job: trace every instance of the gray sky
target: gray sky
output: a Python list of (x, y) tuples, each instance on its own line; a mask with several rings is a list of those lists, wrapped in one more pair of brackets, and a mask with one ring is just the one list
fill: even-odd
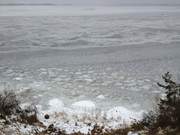
[(81, 5), (108, 5), (106, 6), (110, 5), (114, 5), (129, 4), (158, 4), (173, 5), (180, 4), (180, 0), (0, 0), (0, 4), (13, 3), (27, 3), (25, 4), (32, 3), (42, 3), (59, 4), (64, 4)]

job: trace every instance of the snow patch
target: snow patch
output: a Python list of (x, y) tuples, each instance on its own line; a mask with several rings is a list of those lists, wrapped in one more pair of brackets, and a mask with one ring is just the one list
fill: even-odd
[(138, 133), (134, 133), (130, 131), (130, 133), (129, 131), (127, 135), (138, 135)]
[(51, 113), (57, 112), (61, 112), (62, 111), (64, 107), (64, 103), (60, 100), (56, 98), (51, 100), (50, 100), (48, 104), (50, 106), (48, 110), (51, 111), (48, 113), (52, 112)]
[[(117, 128), (118, 128), (124, 125), (130, 124), (134, 119), (138, 120), (142, 118), (142, 115), (143, 111), (138, 112), (134, 112), (125, 108), (120, 106), (116, 107), (113, 108), (107, 111), (97, 110), (96, 106), (94, 102), (89, 100), (84, 100), (76, 102), (71, 105), (71, 108), (67, 107), (65, 107), (61, 100), (57, 99), (53, 99), (49, 101), (49, 105), (50, 107), (49, 109), (51, 113), (48, 113), (48, 111), (44, 111), (39, 117), (43, 123), (47, 126), (51, 123), (53, 123), (55, 127), (60, 128), (64, 130), (68, 133), (79, 132), (87, 134), (89, 130), (92, 130), (93, 126), (96, 124), (103, 126), (108, 129)], [(43, 118), (45, 114), (49, 114), (51, 118), (47, 120)]]
[(117, 120), (121, 120), (118, 122), (121, 122), (121, 124), (126, 123), (126, 124), (130, 124), (131, 123), (133, 119), (140, 119), (140, 118), (142, 115), (142, 111), (138, 112), (134, 112), (125, 108), (121, 106), (117, 106), (119, 107), (115, 107), (111, 109), (108, 111), (107, 112), (107, 119), (112, 120), (112, 119)]

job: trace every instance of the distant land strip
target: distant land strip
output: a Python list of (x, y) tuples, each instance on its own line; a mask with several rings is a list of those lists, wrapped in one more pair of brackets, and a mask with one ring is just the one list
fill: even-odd
[(55, 6), (59, 5), (66, 6), (70, 6), (73, 4), (60, 4), (46, 3), (4, 3), (0, 4), (0, 6)]

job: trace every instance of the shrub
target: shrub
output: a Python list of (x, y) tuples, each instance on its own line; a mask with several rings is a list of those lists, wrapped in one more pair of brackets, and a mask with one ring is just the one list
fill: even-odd
[(20, 102), (21, 101), (17, 100), (17, 97), (15, 93), (11, 91), (5, 91), (1, 94), (0, 95), (0, 114), (1, 118), (6, 119), (7, 116), (15, 115), (17, 117), (17, 121), (23, 123), (33, 125), (35, 123), (40, 123), (41, 125), (43, 124), (39, 122), (39, 121), (37, 117), (37, 111), (36, 107), (31, 105), (32, 106), (28, 106), (26, 109), (22, 109), (20, 106)]
[(9, 115), (16, 113), (16, 111), (20, 110), (19, 103), (19, 102), (16, 97), (15, 93), (13, 92), (4, 91), (1, 95), (0, 93), (0, 113), (3, 117)]

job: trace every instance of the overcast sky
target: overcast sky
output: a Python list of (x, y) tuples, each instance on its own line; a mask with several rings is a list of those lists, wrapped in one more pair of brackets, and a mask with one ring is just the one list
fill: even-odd
[(1, 5), (2, 4), (11, 3), (17, 3), (15, 4), (22, 3), (42, 3), (59, 4), (63, 4), (80, 5), (113, 5), (130, 4), (158, 4), (173, 5), (180, 4), (180, 0), (0, 0)]

